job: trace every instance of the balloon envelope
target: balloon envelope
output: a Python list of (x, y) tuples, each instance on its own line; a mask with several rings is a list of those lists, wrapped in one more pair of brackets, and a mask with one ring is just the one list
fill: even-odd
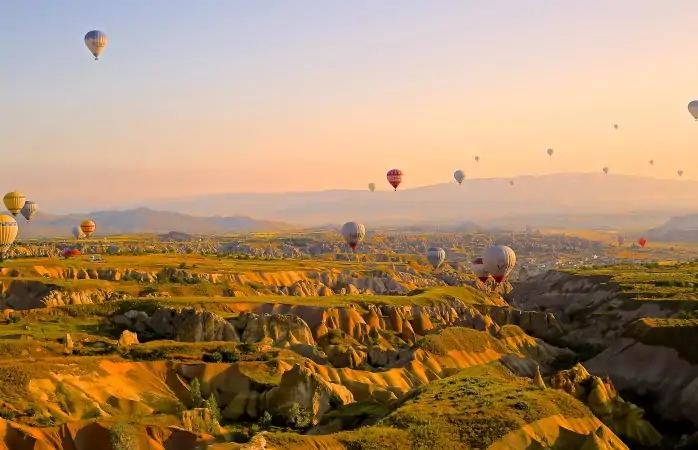
[(458, 170), (454, 172), (454, 179), (459, 183), (457, 184), (462, 184), (462, 183), (465, 178), (465, 174), (462, 170)]
[(398, 169), (390, 169), (392, 170), (388, 171), (386, 176), (388, 181), (390, 184), (394, 189), (396, 191), (398, 186), (401, 184), (402, 180), (403, 172)]
[(513, 250), (506, 246), (490, 246), (483, 254), (483, 260), (485, 268), (498, 283), (504, 281), (513, 269), (516, 263), (516, 256)]
[(23, 207), (20, 212), (28, 222), (31, 221), (37, 210), (37, 204), (32, 201), (26, 201)]
[(0, 254), (4, 255), (8, 251), (15, 240), (18, 232), (18, 225), (15, 219), (11, 216), (3, 214), (0, 214)]
[(428, 261), (432, 266), (433, 268), (437, 268), (445, 261), (446, 255), (445, 251), (441, 248), (435, 247), (430, 247), (427, 251), (426, 256)]
[(640, 237), (642, 238), (638, 239), (638, 243), (641, 247), (645, 247), (646, 243), (647, 243), (647, 239), (644, 237)]
[(649, 164), (652, 165), (654, 164), (654, 160), (649, 160)]
[(551, 156), (552, 156), (554, 152), (553, 149), (548, 149), (547, 152), (548, 155)]
[(605, 174), (607, 174), (609, 170), (609, 168), (607, 167), (605, 167), (602, 169)]
[(475, 156), (474, 158), (476, 162), (479, 162), (480, 158), (479, 156)]
[(682, 176), (684, 172), (682, 171), (684, 170), (678, 170), (677, 173), (679, 176)]
[(694, 119), (698, 121), (698, 100), (693, 100), (688, 104), (688, 108), (689, 112), (693, 117)]
[(15, 191), (6, 193), (3, 200), (5, 206), (9, 212), (16, 216), (21, 210), (26, 202), (25, 196), (19, 192)]
[(83, 233), (84, 233), (86, 237), (88, 237), (95, 231), (96, 227), (96, 223), (90, 220), (85, 220), (80, 224), (80, 228)]
[(71, 231), (72, 235), (77, 239), (84, 237), (85, 237), (85, 235), (80, 226), (78, 225), (77, 225), (73, 227)]
[(368, 187), (371, 192), (374, 192), (376, 188), (376, 184), (374, 183), (370, 183), (369, 182)]
[(98, 30), (94, 30), (87, 33), (84, 38), (85, 45), (97, 60), (107, 45), (108, 41), (106, 34)]
[(354, 250), (355, 250), (358, 244), (364, 239), (365, 235), (365, 229), (364, 225), (356, 222), (347, 222), (342, 226), (341, 233), (348, 245)]

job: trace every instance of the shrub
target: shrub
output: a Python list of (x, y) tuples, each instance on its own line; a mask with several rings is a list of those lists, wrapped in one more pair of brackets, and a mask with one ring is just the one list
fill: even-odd
[(216, 352), (210, 353), (204, 353), (202, 356), (202, 360), (203, 362), (212, 363), (218, 363), (223, 361), (223, 357), (221, 353), (217, 351)]
[(133, 426), (123, 422), (117, 422), (110, 428), (110, 440), (113, 450), (137, 450), (138, 447), (136, 431)]

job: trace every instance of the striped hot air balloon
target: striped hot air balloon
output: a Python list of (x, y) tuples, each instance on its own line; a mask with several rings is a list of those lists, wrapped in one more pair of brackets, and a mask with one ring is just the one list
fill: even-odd
[(388, 181), (390, 184), (394, 189), (396, 191), (398, 187), (401, 183), (402, 182), (403, 172), (398, 169), (390, 169), (392, 170), (388, 171), (386, 176)]

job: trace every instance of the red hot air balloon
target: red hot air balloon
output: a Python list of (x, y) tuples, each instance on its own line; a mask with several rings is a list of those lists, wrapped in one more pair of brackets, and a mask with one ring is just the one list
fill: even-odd
[(73, 256), (80, 256), (81, 254), (81, 252), (79, 250), (75, 249), (67, 249), (62, 252), (62, 256), (67, 259)]
[(647, 242), (647, 239), (645, 237), (641, 237), (638, 241), (638, 244), (642, 247), (644, 248)]
[(395, 169), (391, 169), (391, 170), (387, 172), (387, 179), (388, 181), (394, 189), (396, 191), (398, 187), (401, 183), (403, 174), (401, 170)]

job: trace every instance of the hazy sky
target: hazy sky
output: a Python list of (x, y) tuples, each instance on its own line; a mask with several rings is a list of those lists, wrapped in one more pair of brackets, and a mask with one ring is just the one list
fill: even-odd
[[(677, 168), (685, 169), (685, 178), (698, 178), (698, 126), (687, 113), (686, 104), (698, 95), (698, 59), (696, 55), (698, 0), (614, 0), (561, 1), (539, 0), (204, 0), (120, 0), (115, 2), (23, 0), (0, 5), (0, 148), (6, 189), (21, 189), (28, 197), (43, 203), (70, 196), (113, 199), (136, 196), (146, 198), (219, 192), (308, 190), (340, 188), (363, 189), (370, 180), (388, 190), (384, 172), (396, 166), (405, 172), (404, 188), (450, 181), (454, 169), (463, 169), (470, 178), (569, 171), (599, 171), (607, 164), (615, 172), (675, 178)], [(83, 43), (84, 33), (95, 28), (104, 31), (111, 40), (100, 60), (95, 62)], [(549, 146), (556, 150), (553, 159), (544, 154)]]

